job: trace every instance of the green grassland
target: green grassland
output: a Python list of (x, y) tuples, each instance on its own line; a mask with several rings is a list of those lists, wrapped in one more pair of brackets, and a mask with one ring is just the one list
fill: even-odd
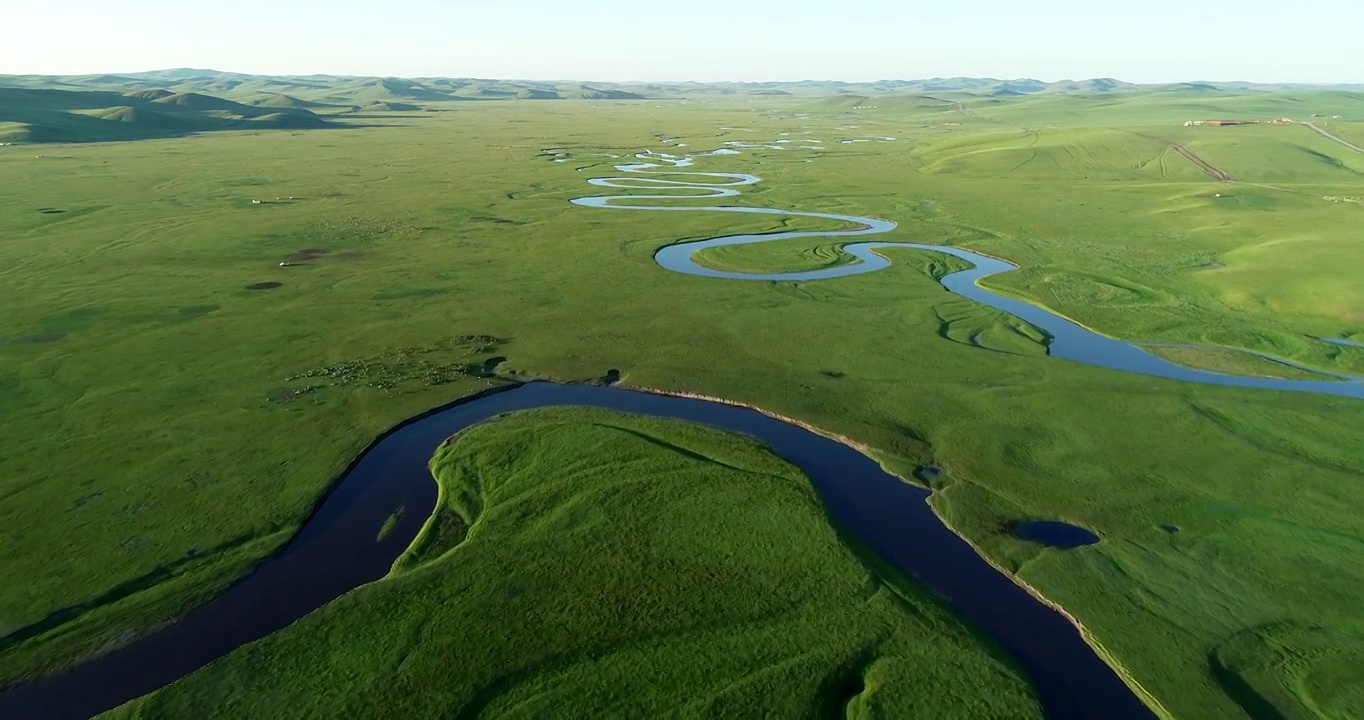
[[(953, 266), (931, 254), (891, 248), (892, 267), (877, 273), (817, 283), (726, 282), (663, 272), (651, 260), (658, 247), (686, 238), (782, 230), (781, 219), (722, 214), (609, 212), (568, 205), (618, 158), (677, 135), (693, 149), (805, 132), (828, 143), (827, 151), (760, 151), (698, 160), (698, 171), (754, 172), (766, 180), (725, 203), (886, 217), (902, 227), (883, 239), (946, 241), (1012, 260), (1023, 269), (988, 280), (993, 289), (1037, 302), (1115, 338), (1244, 348), (1334, 372), (1364, 374), (1364, 349), (1331, 346), (1313, 339), (1364, 334), (1357, 234), (1364, 206), (1323, 199), (1364, 194), (1350, 150), (1297, 126), (1183, 127), (1190, 105), (1136, 91), (1101, 112), (1067, 94), (969, 100), (958, 105), (876, 100), (874, 109), (808, 98), (432, 103), (442, 113), (377, 113), (356, 125), (298, 133), (237, 131), (117, 143), (0, 147), (0, 420), (7, 431), (0, 466), (0, 575), (27, 579), (0, 589), (0, 679), (31, 677), (128, 639), (202, 601), (286, 541), (350, 457), (402, 418), (489, 385), (484, 364), (511, 378), (591, 379), (618, 367), (626, 384), (697, 392), (748, 402), (860, 440), (901, 473), (927, 461), (946, 468), (933, 508), (994, 560), (1066, 608), (1172, 718), (1331, 718), (1356, 714), (1364, 691), (1346, 670), (1361, 650), (1364, 525), (1355, 509), (1364, 503), (1364, 403), (1333, 398), (1197, 386), (1113, 373), (1045, 357), (1045, 339), (1032, 328), (945, 292), (934, 279)], [(327, 624), (363, 614), (371, 597), (399, 617), (415, 617), (394, 589), (430, 578), (429, 593), (480, 580), (416, 569), (347, 598), (322, 614)], [(826, 238), (741, 248), (706, 261), (752, 269), (792, 269), (837, 261)], [(1067, 519), (1098, 530), (1105, 541), (1078, 554), (1041, 549), (1008, 536), (1008, 523), (1031, 517)], [(1326, 93), (1299, 112), (1364, 116), (1364, 103), (1347, 93)], [(1217, 183), (1167, 146), (1178, 142), (1237, 178)], [(1273, 93), (1214, 108), (1285, 115)], [(838, 138), (878, 136), (898, 141), (841, 145)], [(550, 162), (547, 147), (562, 148), (569, 162)]]
[(1316, 125), (1349, 142), (1364, 147), (1364, 124), (1357, 120), (1344, 122), (1332, 120), (1320, 121)]
[(978, 652), (978, 641), (932, 599), (847, 546), (823, 514), (818, 496), (802, 474), (754, 442), (697, 426), (584, 409), (554, 409), (513, 414), (470, 429), (440, 450), (432, 464), (443, 498), (434, 518), (451, 526), (423, 531), (454, 542), (425, 542), (386, 579), (359, 589), (286, 630), (226, 658), (170, 688), (109, 714), (114, 717), (199, 717), (231, 707), (233, 715), (255, 717), (458, 717), (478, 715), (537, 718), (612, 717), (827, 717), (907, 717), (923, 706), (939, 708), (935, 718), (1040, 717), (1027, 684), (1003, 661)]
[(1146, 346), (1150, 352), (1185, 366), (1207, 368), (1234, 375), (1269, 377), (1274, 378), (1319, 380), (1323, 378), (1322, 374), (1277, 362), (1241, 351), (1215, 347), (1159, 346)]

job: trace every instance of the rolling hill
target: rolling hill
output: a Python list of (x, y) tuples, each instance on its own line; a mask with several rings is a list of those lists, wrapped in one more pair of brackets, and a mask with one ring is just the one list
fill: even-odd
[(0, 86), (45, 89), (148, 91), (177, 94), (196, 93), (249, 102), (284, 94), (299, 103), (312, 102), (346, 107), (374, 102), (441, 102), (459, 100), (571, 99), (627, 100), (716, 96), (824, 96), (935, 95), (958, 99), (1055, 94), (1108, 94), (1157, 89), (1173, 92), (1245, 94), (1263, 92), (1330, 90), (1364, 91), (1364, 85), (1261, 84), (1242, 82), (1194, 82), (1160, 85), (1141, 85), (1108, 78), (1048, 82), (1030, 78), (977, 78), (961, 77), (861, 82), (824, 81), (766, 82), (721, 82), (581, 83), (472, 78), (422, 77), (418, 78), (337, 76), (333, 75), (267, 76), (188, 68), (144, 72), (74, 76), (0, 76)]
[[(112, 141), (174, 136), (197, 132), (251, 128), (281, 128), (296, 129), (326, 127), (330, 123), (306, 108), (249, 105), (224, 98), (195, 92), (174, 92), (158, 88), (125, 91), (48, 89), (0, 87), (0, 142), (13, 143)], [(104, 82), (113, 76), (98, 76), (97, 81)]]
[(1265, 120), (1281, 117), (1357, 116), (1364, 85), (1334, 86), (1201, 82), (1140, 85), (1109, 78), (1046, 82), (1029, 78), (1002, 79), (961, 77), (873, 81), (587, 83), (439, 77), (268, 76), (188, 68), (144, 72), (69, 76), (35, 75), (0, 75), (0, 142), (62, 142), (129, 139), (244, 127), (326, 127), (325, 116), (424, 111), (430, 104), (525, 101), (631, 101), (668, 99), (761, 97), (776, 100), (809, 101), (811, 110), (904, 113), (949, 123), (1084, 122), (1103, 125), (1139, 112), (1155, 124), (1226, 115)]

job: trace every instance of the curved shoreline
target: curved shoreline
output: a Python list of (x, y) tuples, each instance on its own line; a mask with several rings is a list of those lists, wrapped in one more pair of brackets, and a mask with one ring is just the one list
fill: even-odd
[[(421, 473), (395, 477), (392, 466), (410, 470), (414, 454), (402, 452), (413, 443), (396, 440), (431, 423), (445, 429), (447, 413), (479, 415), (481, 406), (510, 407), (507, 411), (564, 404), (586, 404), (616, 409), (636, 403), (632, 396), (650, 394), (712, 406), (721, 405), (751, 413), (843, 446), (877, 467), (868, 477), (885, 476), (925, 501), (931, 492), (907, 482), (879, 466), (874, 449), (844, 436), (830, 434), (806, 423), (731, 400), (657, 390), (571, 386), (535, 382), (490, 388), (409, 418), (380, 435), (357, 456), (321, 498), (299, 530), (279, 552), (266, 560), (212, 601), (137, 641), (53, 676), (0, 691), (0, 717), (80, 718), (111, 708), (172, 682), (241, 646), (267, 636), (350, 590), (385, 577), (429, 523), (433, 512), (405, 512), (390, 535), (375, 541), (372, 530), (360, 527), (387, 519), (393, 503), (374, 502), (375, 496), (401, 500), (399, 507), (437, 507), (439, 488), (425, 472), (425, 484), (411, 481)], [(1034, 604), (1062, 620), (1085, 650), (1070, 657), (1074, 669), (1021, 659), (1050, 718), (1150, 718), (1154, 710), (1166, 718), (1170, 714), (1127, 672), (1078, 620), (1027, 583), (1003, 569), (923, 502), (923, 510), (933, 522), (922, 527), (904, 528), (905, 516), (895, 516), (893, 525), (877, 526), (893, 536), (876, 538), (884, 549), (894, 550), (895, 560), (876, 551), (877, 542), (867, 541), (870, 548), (889, 563), (922, 582), (984, 634), (997, 640), (1016, 658), (1018, 650), (984, 627), (1004, 629), (1021, 621), (1015, 613), (1035, 613)], [(942, 562), (934, 554), (945, 546), (957, 561), (973, 561), (1031, 599), (1031, 604), (1012, 604), (1002, 627), (990, 606), (1002, 590), (997, 580), (974, 578), (990, 584), (996, 594), (946, 592), (914, 570), (916, 562)], [(731, 280), (818, 279), (871, 272), (890, 265), (890, 260), (874, 250), (884, 247), (903, 247), (944, 252), (974, 263), (972, 256), (1009, 266), (991, 273), (980, 265), (944, 276), (940, 282), (951, 291), (970, 297), (947, 281), (962, 275), (985, 296), (1022, 304), (978, 287), (979, 279), (1018, 268), (1007, 261), (949, 246), (862, 242), (843, 248), (861, 260), (854, 248), (885, 263), (867, 268), (865, 262), (825, 269), (819, 277), (788, 278), (770, 274), (736, 273)], [(792, 212), (763, 208), (610, 206), (612, 199), (698, 199), (706, 195), (678, 196), (613, 196), (594, 206), (615, 209), (716, 211), (810, 216), (865, 223), (865, 227), (844, 231), (774, 233), (749, 242), (801, 237), (876, 234), (894, 230), (895, 223), (843, 215)], [(832, 503), (826, 492), (854, 506), (860, 489), (845, 481), (845, 465), (835, 466), (835, 484), (820, 481), (803, 466), (777, 452), (811, 476), (827, 505)], [(1311, 388), (1275, 388), (1364, 398), (1360, 378), (1349, 382), (1279, 381), (1300, 384), (1358, 387), (1361, 392), (1333, 392)], [(933, 536), (938, 529), (946, 533), (931, 553), (923, 553), (924, 543), (905, 549), (899, 533)], [(689, 249), (685, 258), (707, 243), (737, 244), (755, 236), (730, 236), (669, 246)], [(519, 403), (520, 394), (528, 391), (563, 394), (575, 400)], [(906, 492), (878, 484), (875, 490), (904, 504), (897, 508), (908, 513), (916, 511)], [(691, 409), (681, 414), (645, 412), (708, 424), (692, 416), (724, 411)], [(1183, 369), (1237, 381), (1209, 383), (1261, 388), (1238, 377)], [(1066, 632), (1053, 628), (1035, 634), (1049, 642), (1065, 641)], [(738, 186), (759, 182), (754, 175), (696, 174), (739, 178)], [(1082, 327), (1040, 306), (1032, 306), (1063, 323)], [(984, 623), (962, 604), (991, 615)], [(1108, 673), (1127, 691), (1115, 694)], [(423, 471), (431, 454), (416, 455)], [(884, 507), (865, 507), (865, 513), (886, 512)], [(952, 571), (980, 570), (957, 565)], [(853, 534), (865, 540), (855, 527), (846, 527)], [(1043, 656), (1056, 649), (1038, 647)], [(1088, 660), (1095, 660), (1104, 670), (1098, 671)], [(832, 505), (825, 506), (831, 516), (837, 515)], [(471, 420), (461, 428), (483, 421)]]
[(968, 546), (985, 562), (1039, 602), (1066, 619), (1080, 634), (1091, 648), (1161, 720), (1170, 720), (1175, 717), (1159, 700), (1155, 695), (1145, 688), (1117, 658), (1093, 634), (1086, 625), (1057, 602), (1049, 598), (1033, 585), (1000, 564), (969, 537), (936, 511), (928, 501), (935, 492), (917, 481), (903, 476), (886, 467), (879, 459), (880, 450), (844, 435), (828, 431), (796, 418), (780, 414), (755, 405), (719, 397), (682, 391), (672, 391), (644, 386), (626, 385), (632, 389), (672, 397), (686, 398), (745, 408), (843, 444), (875, 461), (886, 474), (893, 476), (906, 485), (921, 488), (928, 492), (926, 502), (937, 521)]
[[(357, 458), (286, 547), (218, 597), (167, 626), (131, 644), (66, 671), (0, 692), (0, 717), (59, 719), (88, 717), (165, 686), (241, 646), (267, 636), (351, 590), (386, 576), (431, 519), (439, 492), (427, 465), (438, 445), (461, 430), (505, 412), (548, 406), (581, 405), (695, 422), (757, 438), (811, 479), (833, 524), (857, 537), (872, 553), (929, 589), (969, 626), (998, 644), (1028, 677), (1049, 719), (1061, 720), (1097, 717), (1150, 720), (1154, 716), (1121, 673), (1106, 663), (1074, 620), (1009, 574), (1001, 572), (938, 518), (926, 501), (931, 492), (887, 473), (865, 445), (731, 401), (700, 399), (653, 391), (591, 385), (561, 385), (540, 381), (491, 389), (423, 414), (385, 433)], [(408, 510), (389, 536), (376, 542), (374, 532), (399, 505)]]
[[(1048, 355), (1121, 372), (1207, 385), (1311, 393), (1364, 400), (1364, 378), (1319, 370), (1251, 351), (1218, 346), (1192, 345), (1188, 347), (1235, 351), (1293, 367), (1330, 379), (1288, 379), (1232, 374), (1183, 366), (1143, 349), (1145, 343), (1125, 341), (1105, 335), (1038, 304), (987, 289), (980, 282), (990, 277), (1020, 269), (1008, 260), (954, 246), (890, 241), (843, 242), (841, 249), (857, 261), (806, 271), (764, 273), (717, 270), (698, 263), (692, 256), (703, 249), (811, 237), (846, 238), (889, 233), (898, 227), (893, 221), (851, 215), (744, 206), (664, 205), (657, 202), (736, 197), (741, 188), (762, 182), (760, 177), (744, 173), (687, 172), (679, 169), (693, 167), (695, 158), (647, 152), (636, 155), (642, 162), (614, 166), (627, 177), (597, 177), (587, 180), (593, 186), (634, 191), (705, 191), (701, 194), (606, 195), (575, 198), (569, 202), (579, 206), (622, 211), (709, 212), (776, 215), (837, 220), (860, 226), (852, 229), (820, 231), (790, 231), (738, 234), (669, 244), (658, 249), (653, 257), (659, 266), (674, 272), (701, 277), (741, 281), (802, 282), (834, 279), (876, 272), (892, 265), (890, 260), (877, 249), (904, 248), (947, 254), (971, 264), (970, 268), (949, 273), (937, 281), (948, 291), (1018, 318), (1049, 335)], [(729, 182), (698, 182), (650, 177), (656, 175), (722, 178)]]

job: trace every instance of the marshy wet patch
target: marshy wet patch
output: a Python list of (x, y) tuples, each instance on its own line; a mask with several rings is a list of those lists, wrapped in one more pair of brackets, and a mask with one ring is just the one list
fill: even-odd
[(282, 287), (283, 283), (275, 281), (264, 281), (255, 283), (245, 286), (245, 289), (255, 291), (273, 290)]
[(220, 309), (220, 305), (194, 305), (178, 308), (176, 312), (176, 318), (184, 320), (201, 318)]
[(926, 484), (931, 484), (938, 480), (942, 477), (944, 471), (940, 467), (933, 465), (925, 465), (918, 468), (914, 473), (915, 477)]
[(491, 378), (496, 376), (499, 366), (507, 361), (506, 356), (494, 356), (485, 360), (480, 370), (482, 376)]
[(50, 333), (41, 333), (24, 336), (13, 339), (11, 343), (29, 345), (57, 343), (66, 337), (66, 333), (52, 332)]
[(1015, 537), (1038, 544), (1059, 549), (1072, 549), (1097, 544), (1102, 539), (1091, 530), (1064, 522), (1052, 520), (1018, 521), (1010, 527), (1010, 531)]

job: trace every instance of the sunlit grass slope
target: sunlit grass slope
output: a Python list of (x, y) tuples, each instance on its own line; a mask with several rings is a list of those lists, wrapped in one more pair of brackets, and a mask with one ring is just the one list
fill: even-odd
[(164, 718), (193, 716), (312, 717), (685, 717), (1040, 717), (1026, 683), (929, 599), (848, 546), (826, 519), (816, 493), (802, 474), (752, 441), (696, 426), (585, 409), (555, 409), (517, 413), (471, 429), (441, 450), (431, 465), (443, 492), (431, 537), (401, 570), (330, 605), (287, 629), (117, 713), (115, 717)]
[(1033, 180), (1064, 179), (1073, 181), (1196, 182), (1206, 177), (1200, 170), (1164, 145), (1131, 133), (1107, 128), (1015, 129), (960, 134), (926, 143), (916, 152), (925, 160), (922, 172), (938, 174), (954, 174), (971, 177), (1005, 178), (1022, 182)]

